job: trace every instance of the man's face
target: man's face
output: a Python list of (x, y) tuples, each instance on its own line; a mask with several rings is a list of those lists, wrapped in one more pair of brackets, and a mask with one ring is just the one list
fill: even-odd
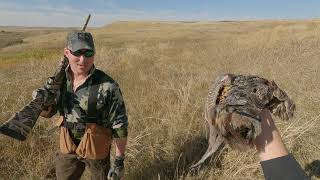
[(65, 48), (64, 51), (65, 56), (69, 59), (69, 61), (70, 67), (74, 75), (87, 75), (93, 65), (94, 59), (94, 54), (90, 54), (93, 52), (87, 52), (91, 50), (84, 49), (78, 50), (80, 51), (73, 52), (67, 48)]

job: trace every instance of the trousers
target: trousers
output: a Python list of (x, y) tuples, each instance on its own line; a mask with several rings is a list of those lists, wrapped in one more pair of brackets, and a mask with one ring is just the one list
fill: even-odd
[(60, 152), (59, 152), (57, 156), (56, 163), (56, 174), (57, 180), (76, 180), (80, 179), (81, 176), (86, 168), (89, 170), (90, 174), (90, 178), (93, 180), (106, 180), (107, 178), (107, 174), (110, 168), (110, 154), (107, 158), (98, 160), (86, 159), (82, 158), (75, 154), (64, 154)]

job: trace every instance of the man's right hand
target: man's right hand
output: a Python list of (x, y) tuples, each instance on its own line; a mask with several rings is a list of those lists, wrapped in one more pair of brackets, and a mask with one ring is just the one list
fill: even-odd
[(57, 93), (60, 89), (62, 82), (57, 82), (53, 79), (56, 77), (49, 77), (46, 82), (44, 86), (45, 88), (46, 89), (52, 93)]
[(59, 92), (61, 86), (63, 82), (63, 78), (65, 73), (65, 69), (68, 65), (68, 61), (67, 57), (64, 56), (60, 61), (57, 69), (54, 75), (54, 76), (49, 77), (46, 82), (44, 86), (44, 88), (51, 92), (52, 93), (57, 94), (55, 93)]

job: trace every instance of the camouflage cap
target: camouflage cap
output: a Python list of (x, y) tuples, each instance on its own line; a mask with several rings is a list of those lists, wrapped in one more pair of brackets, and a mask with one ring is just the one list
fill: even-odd
[(70, 33), (69, 33), (67, 37), (66, 43), (66, 47), (70, 49), (70, 50), (74, 52), (81, 49), (87, 49), (95, 51), (94, 45), (93, 38), (91, 34), (91, 33), (83, 31), (74, 31)]

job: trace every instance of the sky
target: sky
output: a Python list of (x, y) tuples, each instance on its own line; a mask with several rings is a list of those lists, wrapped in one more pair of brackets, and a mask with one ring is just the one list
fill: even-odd
[(318, 0), (230, 0), (85, 0), (0, 0), (0, 26), (25, 26), (60, 27), (74, 27), (81, 26), (90, 12), (91, 18), (89, 26), (97, 27), (106, 25), (116, 21), (120, 21), (141, 20), (145, 21), (149, 20), (156, 21), (209, 21), (232, 20), (248, 20), (271, 19), (307, 19), (320, 18), (320, 1)]

